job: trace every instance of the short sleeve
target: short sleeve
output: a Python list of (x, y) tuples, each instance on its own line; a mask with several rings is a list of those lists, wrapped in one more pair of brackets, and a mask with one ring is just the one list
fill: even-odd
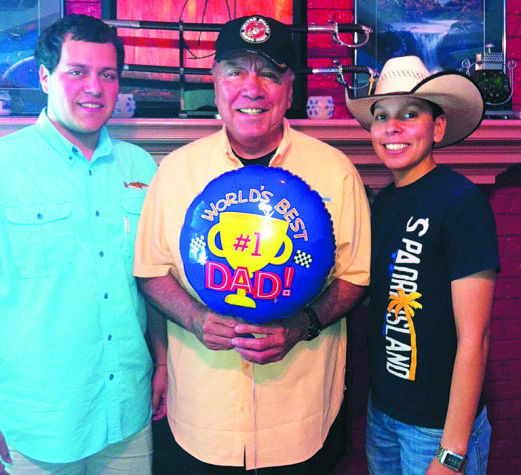
[(483, 192), (476, 187), (465, 189), (455, 201), (453, 207), (449, 205), (442, 229), (445, 255), (451, 281), (462, 278), (487, 269), (500, 269), (495, 221), (489, 201)]
[(358, 174), (353, 169), (353, 173), (347, 174), (344, 179), (342, 203), (338, 228), (337, 245), (337, 254), (335, 268), (335, 277), (348, 281), (356, 285), (365, 286), (369, 284), (371, 248), (371, 235), (370, 210), (365, 189)]
[(172, 255), (169, 251), (164, 224), (164, 201), (161, 196), (160, 174), (156, 173), (149, 185), (142, 209), (137, 232), (135, 246), (134, 271), (134, 275), (138, 277), (158, 277), (167, 275), (173, 263)]

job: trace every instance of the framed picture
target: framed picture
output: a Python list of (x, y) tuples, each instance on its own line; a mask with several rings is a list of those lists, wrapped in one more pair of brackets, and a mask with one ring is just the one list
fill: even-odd
[(37, 68), (34, 59), (34, 50), (38, 37), (43, 30), (62, 17), (63, 13), (63, 0), (1, 0), (0, 5), (0, 90), (10, 96), (12, 115), (38, 115), (46, 103), (46, 96), (40, 88)]
[[(421, 58), (431, 73), (449, 69), (466, 72), (465, 59), (471, 67), (471, 73), (478, 53), (502, 54), (503, 62), (506, 57), (505, 16), (505, 0), (355, 0), (355, 22), (371, 27), (374, 31), (367, 44), (355, 52), (355, 60), (357, 65), (365, 65), (380, 71), (387, 60), (393, 56), (415, 55)], [(355, 78), (358, 97), (368, 94), (361, 79)]]
[[(231, 19), (256, 14), (269, 16), (287, 24), (306, 24), (306, 3), (298, 0), (276, 0), (269, 2), (258, 0), (243, 2), (236, 0), (173, 0), (161, 2), (154, 0), (102, 0), (102, 15), (105, 20), (129, 20), (149, 22), (181, 22), (192, 25), (201, 25), (201, 31), (184, 29), (182, 35), (178, 30), (129, 28), (118, 27), (118, 35), (123, 41), (125, 48), (125, 62), (136, 67), (130, 67), (130, 71), (124, 71), (121, 83), (123, 91), (134, 94), (137, 106), (135, 115), (142, 117), (214, 117), (217, 112), (214, 102), (213, 83), (210, 74), (176, 74), (164, 72), (151, 72), (154, 67), (163, 67), (208, 70), (213, 66), (214, 45), (219, 31), (205, 31), (205, 25), (212, 24), (221, 25)], [(294, 83), (294, 101), (287, 117), (306, 117), (307, 77), (297, 77)], [(303, 67), (306, 63), (306, 36), (301, 33), (294, 33), (297, 57)]]

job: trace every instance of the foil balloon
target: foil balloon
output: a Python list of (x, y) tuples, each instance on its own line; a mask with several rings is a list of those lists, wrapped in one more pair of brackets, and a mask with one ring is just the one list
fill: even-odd
[(204, 303), (217, 313), (239, 317), (251, 323), (263, 323), (293, 315), (314, 298), (324, 287), (335, 256), (335, 243), (331, 218), (319, 195), (300, 178), (282, 169), (253, 165), (225, 173), (210, 182), (188, 207), (180, 238), (180, 249), (186, 275), (190, 284)]

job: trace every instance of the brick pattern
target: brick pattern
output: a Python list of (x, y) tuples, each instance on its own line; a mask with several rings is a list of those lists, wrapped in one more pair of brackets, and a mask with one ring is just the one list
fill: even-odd
[[(498, 278), (491, 330), (490, 354), (485, 383), (485, 391), (493, 432), (488, 474), (521, 473), (521, 455), (518, 442), (521, 438), (521, 169), (516, 165), (499, 177), (496, 185), (488, 190), (497, 221), (502, 270)], [(367, 352), (365, 348), (365, 326), (367, 315), (366, 307), (362, 307), (350, 319), (348, 396), (351, 414), (351, 426), (352, 454), (337, 467), (334, 473), (338, 475), (361, 475), (367, 473), (364, 451), (365, 423), (365, 407), (368, 390)], [(513, 109), (521, 109), (521, 0), (507, 0), (507, 58), (516, 60), (518, 66), (515, 71), (515, 91), (513, 99)], [(331, 65), (334, 58), (343, 58), (344, 64), (352, 64), (352, 52), (343, 47), (331, 43), (328, 36), (313, 34), (308, 37), (308, 65), (312, 67), (326, 67)], [(323, 23), (329, 19), (335, 19), (339, 22), (352, 22), (354, 0), (308, 0), (308, 23)], [(310, 76), (308, 84), (309, 95), (332, 95), (336, 104), (334, 118), (348, 118), (342, 88), (338, 86), (333, 76)], [(101, 17), (101, 0), (86, 0), (80, 1), (66, 0), (65, 13), (85, 13)]]
[(485, 393), (489, 414), (493, 428), (489, 466), (489, 474), (510, 473), (521, 473), (521, 454), (519, 450), (519, 441), (521, 437), (521, 165), (514, 165), (502, 175), (498, 176), (490, 197), (496, 220), (502, 269), (497, 280), (490, 339), (490, 355), (485, 380)]

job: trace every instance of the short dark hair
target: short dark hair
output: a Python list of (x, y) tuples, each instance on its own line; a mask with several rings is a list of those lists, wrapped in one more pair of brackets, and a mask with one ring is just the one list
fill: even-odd
[(63, 43), (66, 35), (70, 34), (73, 40), (90, 42), (102, 44), (107, 43), (112, 43), (116, 49), (117, 57), (117, 66), (118, 74), (121, 74), (124, 63), (124, 50), (122, 42), (117, 36), (115, 30), (99, 19), (86, 15), (72, 14), (57, 21), (42, 33), (38, 39), (34, 54), (38, 66), (42, 65), (46, 67), (49, 72), (53, 73), (57, 66), (60, 60)]
[(429, 100), (425, 100), (426, 103), (430, 106), (432, 113), (433, 120), (436, 120), (437, 117), (445, 114), (442, 108), (437, 104)]

